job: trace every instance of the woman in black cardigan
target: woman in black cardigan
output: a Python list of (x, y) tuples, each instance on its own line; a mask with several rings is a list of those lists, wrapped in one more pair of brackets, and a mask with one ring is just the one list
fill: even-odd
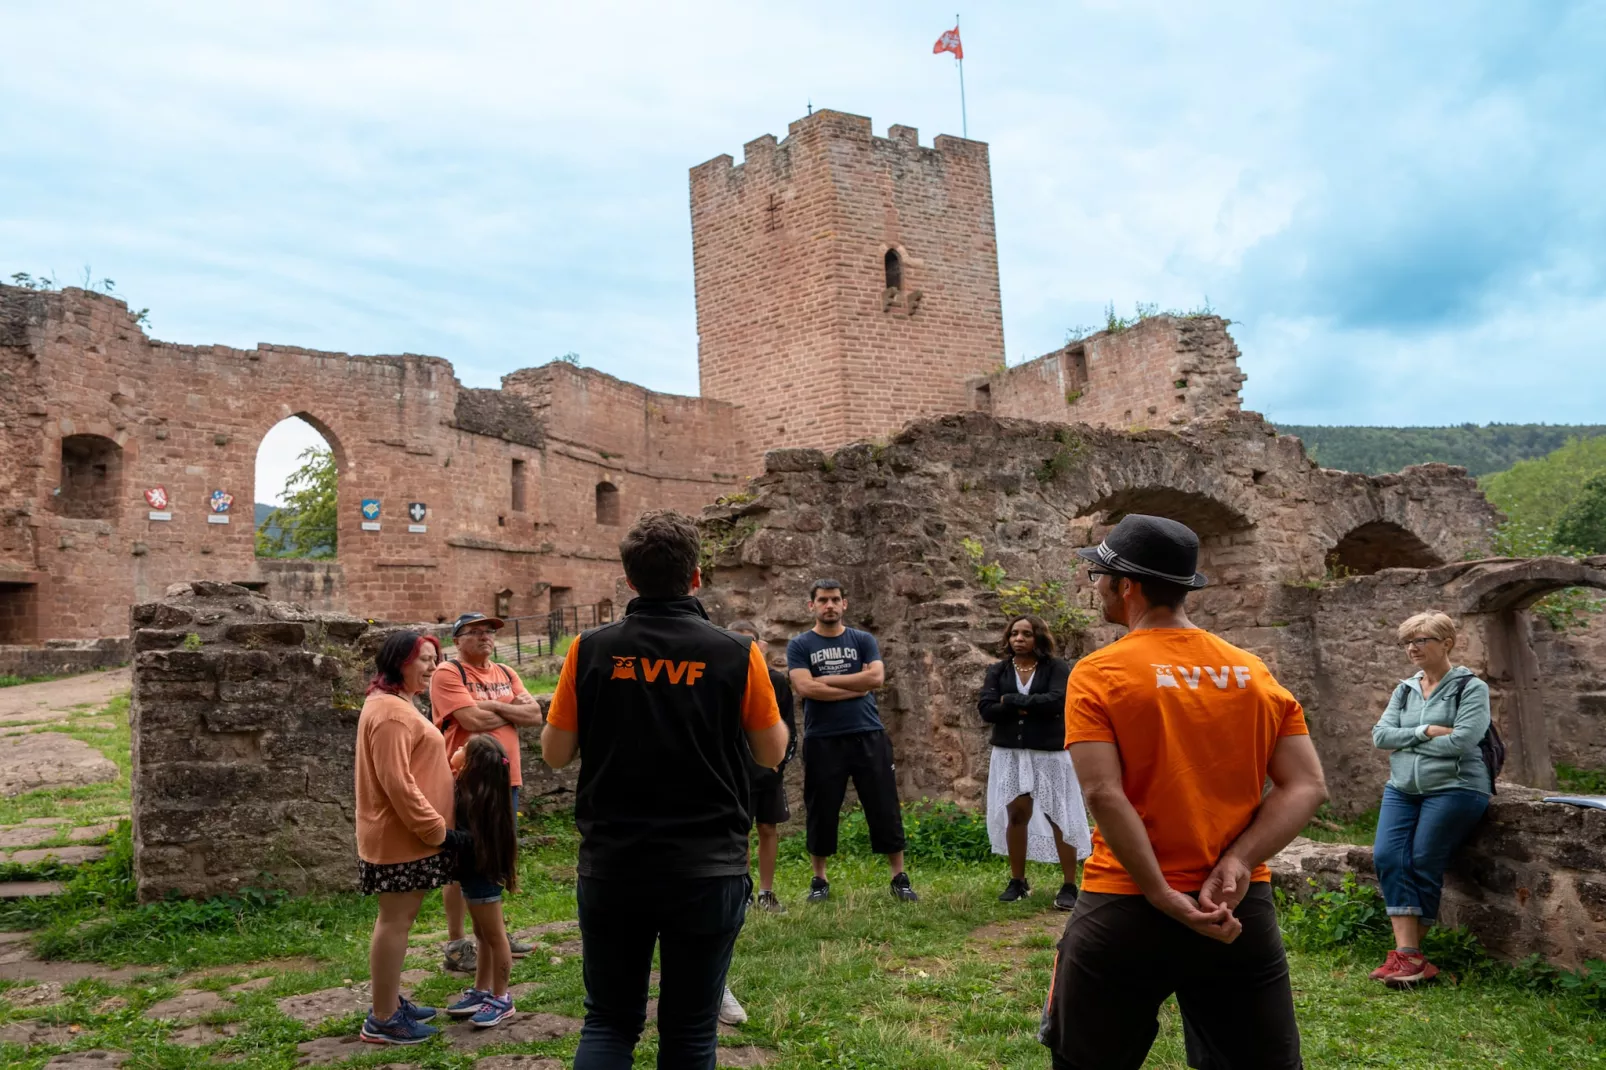
[(1064, 880), (1054, 905), (1063, 910), (1073, 909), (1078, 894), (1075, 881), (1077, 857), (1091, 853), (1090, 833), (1080, 787), (1065, 744), (1064, 705), (1070, 670), (1066, 662), (1054, 656), (1054, 641), (1043, 621), (1033, 616), (1019, 616), (1008, 622), (1002, 644), (1003, 659), (989, 668), (978, 700), (981, 717), (993, 726), (988, 788), (988, 826), (993, 852), (1009, 857), (1012, 877), (998, 900), (1010, 903), (1031, 894), (1025, 875), (1025, 861), (1060, 862)]

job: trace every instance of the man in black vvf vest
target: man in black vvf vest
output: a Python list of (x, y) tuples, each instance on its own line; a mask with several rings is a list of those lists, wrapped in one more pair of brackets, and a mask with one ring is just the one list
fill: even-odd
[(581, 837), (577, 889), (587, 1013), (573, 1070), (627, 1070), (644, 1024), (654, 945), (660, 950), (659, 1067), (715, 1070), (717, 1017), (727, 971), (751, 890), (748, 868), (750, 789), (747, 756), (772, 769), (784, 756), (788, 739), (763, 657), (752, 639), (713, 627), (693, 593), (701, 584), (698, 534), (689, 518), (664, 510), (643, 514), (619, 546), (627, 581), (636, 594), (621, 620), (582, 634), (569, 648), (542, 735), (543, 760), (556, 769), (581, 756), (575, 815)]

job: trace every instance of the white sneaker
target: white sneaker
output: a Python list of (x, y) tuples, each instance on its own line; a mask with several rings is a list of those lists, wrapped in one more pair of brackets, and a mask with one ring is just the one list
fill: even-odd
[(727, 1025), (738, 1026), (745, 1023), (748, 1019), (747, 1013), (727, 986), (723, 993), (718, 1017), (720, 1022)]

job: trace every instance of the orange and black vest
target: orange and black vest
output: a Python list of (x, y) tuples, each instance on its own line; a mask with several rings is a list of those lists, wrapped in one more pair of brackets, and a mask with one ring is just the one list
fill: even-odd
[(577, 873), (594, 878), (712, 877), (747, 874), (750, 818), (749, 751), (742, 724), (753, 640), (712, 625), (697, 598), (632, 599), (623, 618), (585, 633), (575, 641), (574, 696), (581, 766), (574, 814), (582, 838)]

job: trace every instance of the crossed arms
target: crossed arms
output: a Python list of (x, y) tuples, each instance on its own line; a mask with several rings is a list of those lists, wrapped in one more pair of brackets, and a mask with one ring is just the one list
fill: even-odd
[(510, 702), (483, 700), (450, 711), (449, 716), (457, 720), (464, 730), (475, 733), (489, 731), (505, 725), (518, 726), (540, 726), (546, 723), (539, 704), (534, 697), (526, 692), (521, 692)]
[(794, 693), (803, 697), (823, 701), (837, 701), (857, 698), (882, 686), (885, 678), (884, 663), (879, 659), (869, 663), (866, 667), (855, 673), (815, 678), (807, 668), (791, 668), (788, 674)]

